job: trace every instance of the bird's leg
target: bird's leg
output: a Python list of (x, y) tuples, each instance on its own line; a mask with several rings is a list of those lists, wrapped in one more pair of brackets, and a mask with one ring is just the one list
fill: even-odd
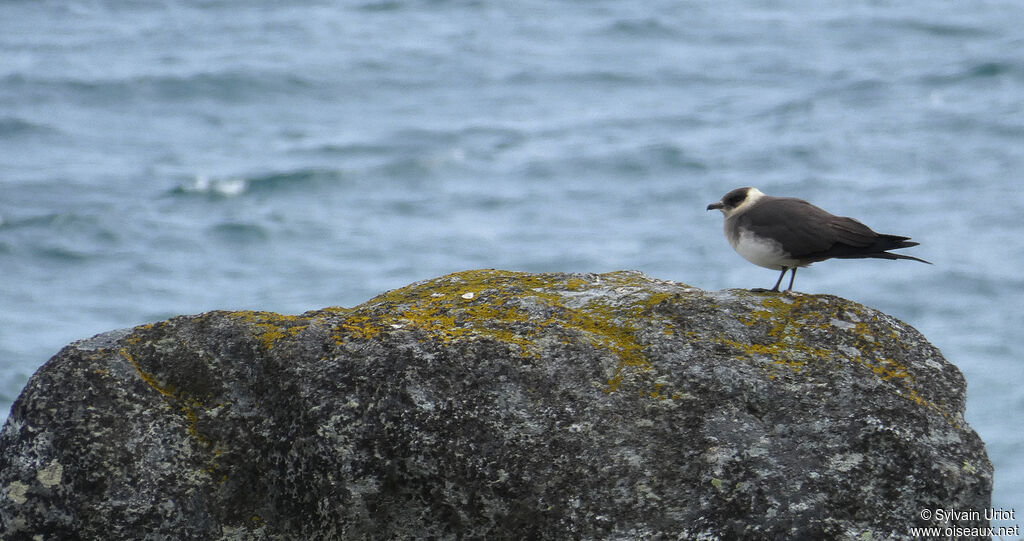
[[(795, 278), (795, 274), (797, 270), (797, 267), (793, 267), (791, 270), (791, 277), (788, 289), (785, 291), (792, 291), (793, 285)], [(785, 271), (782, 273), (785, 274)]]
[(782, 271), (779, 278), (774, 286), (770, 291), (774, 292), (778, 292), (779, 291), (779, 287), (786, 273), (789, 269), (788, 267), (782, 267)]

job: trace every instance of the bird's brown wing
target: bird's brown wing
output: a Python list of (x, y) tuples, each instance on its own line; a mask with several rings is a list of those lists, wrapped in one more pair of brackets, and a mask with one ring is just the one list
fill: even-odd
[(840, 243), (853, 247), (866, 247), (871, 245), (879, 235), (855, 219), (836, 216), (801, 199), (766, 196), (737, 217), (737, 225), (744, 229), (753, 229), (764, 235), (780, 240), (783, 250), (796, 259), (815, 258)]

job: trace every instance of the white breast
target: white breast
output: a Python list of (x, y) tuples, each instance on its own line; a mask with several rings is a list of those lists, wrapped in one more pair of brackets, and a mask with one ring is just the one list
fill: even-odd
[(742, 257), (759, 266), (780, 271), (784, 267), (791, 268), (799, 265), (799, 261), (787, 257), (779, 243), (775, 241), (755, 236), (746, 230), (740, 228), (739, 235), (734, 237), (727, 234), (731, 245)]

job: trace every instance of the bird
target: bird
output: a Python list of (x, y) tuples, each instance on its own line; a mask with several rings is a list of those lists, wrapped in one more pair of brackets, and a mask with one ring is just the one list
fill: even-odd
[(777, 292), (787, 272), (792, 272), (787, 292), (792, 291), (797, 268), (833, 258), (841, 259), (872, 258), (893, 260), (904, 259), (930, 264), (927, 260), (888, 251), (919, 245), (908, 237), (877, 233), (856, 219), (834, 215), (802, 199), (770, 196), (753, 187), (741, 187), (728, 192), (718, 201), (707, 206), (707, 210), (721, 210), (725, 217), (724, 224), (725, 235), (733, 249), (750, 262), (762, 267), (782, 271), (772, 290), (754, 289), (758, 291)]

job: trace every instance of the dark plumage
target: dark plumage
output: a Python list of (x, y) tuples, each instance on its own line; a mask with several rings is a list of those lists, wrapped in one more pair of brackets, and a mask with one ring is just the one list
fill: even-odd
[(878, 233), (853, 218), (836, 216), (802, 199), (767, 196), (755, 188), (745, 187), (730, 191), (719, 202), (708, 205), (708, 210), (719, 209), (725, 216), (725, 231), (730, 244), (745, 258), (758, 265), (782, 271), (772, 291), (777, 291), (786, 272), (793, 271), (788, 290), (792, 289), (796, 268), (832, 258), (849, 259), (855, 258), (904, 259), (930, 263), (922, 259), (888, 251), (919, 245), (908, 237)]

